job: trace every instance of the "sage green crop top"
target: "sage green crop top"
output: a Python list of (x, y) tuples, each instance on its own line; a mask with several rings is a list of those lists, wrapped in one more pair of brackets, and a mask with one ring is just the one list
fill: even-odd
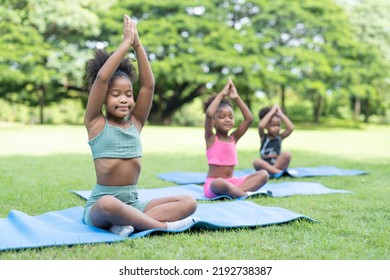
[(134, 158), (142, 156), (142, 146), (140, 140), (140, 134), (137, 128), (133, 124), (128, 128), (124, 129), (119, 127), (109, 125), (107, 120), (104, 128), (97, 136), (92, 139), (88, 141), (92, 152), (93, 159), (104, 158)]

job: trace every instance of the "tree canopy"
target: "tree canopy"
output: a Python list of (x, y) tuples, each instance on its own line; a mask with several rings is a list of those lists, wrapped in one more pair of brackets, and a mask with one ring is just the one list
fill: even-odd
[(138, 31), (147, 51), (156, 80), (156, 92), (149, 121), (156, 124), (169, 124), (175, 113), (183, 106), (221, 89), (227, 78), (231, 76), (245, 102), (251, 107), (259, 102), (258, 93), (262, 93), (270, 100), (277, 98), (283, 107), (287, 107), (289, 102), (287, 92), (294, 92), (301, 100), (310, 101), (313, 121), (318, 122), (321, 116), (330, 112), (329, 100), (339, 100), (332, 107), (336, 115), (339, 106), (349, 106), (357, 119), (362, 113), (367, 121), (371, 114), (384, 114), (389, 105), (388, 88), (388, 50), (382, 46), (389, 41), (384, 20), (370, 21), (382, 6), (386, 12), (390, 10), (385, 0), (371, 1), (357, 1), (352, 6), (331, 0), (273, 0), (214, 0), (180, 1), (124, 0), (120, 1), (64, 0), (59, 1), (37, 0), (1, 0), (0, 15), (0, 80), (1, 84), (0, 97), (32, 106), (41, 105), (42, 111), (45, 105), (68, 98), (86, 99), (87, 93), (84, 82), (85, 64), (94, 49), (104, 47), (112, 51), (122, 41), (122, 15), (128, 14), (137, 21)]

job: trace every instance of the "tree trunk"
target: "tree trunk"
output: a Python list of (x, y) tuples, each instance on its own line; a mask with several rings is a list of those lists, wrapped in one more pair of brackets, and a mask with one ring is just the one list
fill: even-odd
[(285, 92), (286, 90), (285, 85), (281, 85), (281, 107), (283, 110), (285, 114), (287, 114), (285, 104)]
[(367, 101), (365, 105), (365, 108), (364, 113), (365, 111), (364, 118), (364, 122), (367, 123), (368, 123), (369, 115), (370, 117), (369, 108), (370, 110), (369, 105), (370, 103), (368, 98), (367, 97)]
[(358, 120), (359, 116), (361, 112), (361, 98), (358, 96), (357, 95), (355, 99), (354, 110), (354, 120)]
[(172, 112), (169, 114), (165, 114), (166, 112), (161, 111), (163, 110), (159, 110), (157, 111), (155, 110), (150, 113), (148, 120), (151, 123), (149, 124), (158, 125), (169, 125), (171, 122), (174, 112)]
[(162, 114), (161, 110), (155, 110), (150, 112), (149, 117), (148, 119), (151, 124), (155, 124), (158, 125), (162, 124)]
[(46, 91), (45, 93), (45, 88), (43, 85), (41, 88), (41, 93), (39, 101), (40, 117), (40, 123), (41, 125), (44, 124), (44, 113), (45, 99)]
[(321, 110), (322, 101), (322, 97), (321, 95), (315, 96), (316, 95), (314, 92), (313, 105), (313, 119), (315, 123), (319, 123), (320, 116)]

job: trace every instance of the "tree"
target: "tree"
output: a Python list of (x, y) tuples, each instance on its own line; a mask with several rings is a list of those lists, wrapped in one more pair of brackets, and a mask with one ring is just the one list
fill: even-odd
[[(252, 34), (243, 33), (228, 24), (227, 13), (221, 12), (223, 1), (199, 1), (195, 2), (175, 1), (123, 1), (111, 10), (117, 16), (107, 17), (102, 28), (104, 34), (109, 35), (114, 30), (120, 30), (118, 17), (127, 11), (131, 11), (131, 16), (138, 20), (138, 29), (142, 40), (147, 48), (156, 80), (156, 92), (149, 120), (153, 123), (168, 124), (174, 113), (183, 105), (214, 91), (220, 91), (228, 76), (234, 76), (234, 81), (246, 102), (250, 103), (253, 98), (253, 92), (261, 86), (261, 79), (257, 79), (261, 74), (261, 61), (256, 52), (249, 53), (244, 45), (255, 38)], [(115, 35), (110, 40), (115, 45), (121, 39)]]
[(343, 55), (340, 51), (345, 45), (352, 46), (353, 37), (348, 19), (343, 10), (332, 1), (324, 1), (306, 0), (292, 1), (276, 0), (271, 2), (257, 1), (260, 12), (254, 15), (252, 19), (253, 26), (262, 39), (261, 47), (267, 50), (268, 63), (267, 70), (272, 74), (266, 75), (270, 82), (279, 86), (282, 106), (284, 107), (285, 97), (285, 89), (290, 87), (299, 93), (302, 97), (311, 101), (313, 106), (313, 121), (318, 122), (329, 92), (335, 89), (340, 77), (337, 73), (337, 69), (342, 68)]
[[(331, 0), (298, 0), (294, 1), (282, 0), (206, 0), (190, 1), (170, 0), (164, 1), (142, 0), (77, 0), (50, 1), (46, 0), (0, 0), (0, 81), (2, 85), (0, 96), (14, 102), (22, 102), (32, 106), (40, 106), (42, 123), (44, 106), (54, 102), (59, 102), (64, 98), (82, 98), (85, 102), (87, 89), (84, 82), (85, 64), (95, 48), (115, 49), (122, 39), (122, 16), (127, 13), (138, 22), (138, 30), (148, 53), (156, 80), (156, 92), (149, 121), (156, 124), (168, 124), (176, 111), (184, 105), (221, 89), (228, 76), (232, 77), (242, 97), (250, 107), (257, 102), (256, 92), (263, 92), (271, 99), (279, 95), (283, 108), (288, 100), (287, 92), (295, 91), (302, 100), (310, 100), (313, 110), (313, 120), (317, 121), (326, 113), (324, 109), (330, 95), (349, 96), (354, 104), (357, 117), (363, 111), (366, 119), (383, 108), (389, 84), (386, 80), (389, 66), (380, 60), (386, 61), (370, 42), (361, 40), (358, 35), (364, 35), (353, 29), (343, 10)], [(370, 34), (376, 34), (385, 44), (388, 37), (371, 27)], [(368, 22), (359, 22), (356, 26), (368, 27)]]
[(40, 123), (44, 122), (43, 106), (55, 102), (59, 102), (64, 98), (70, 98), (78, 96), (77, 91), (83, 91), (83, 76), (86, 54), (88, 50), (86, 46), (88, 37), (99, 34), (98, 19), (95, 13), (91, 11), (89, 7), (96, 9), (103, 8), (99, 1), (83, 0), (76, 1), (68, 0), (57, 1), (39, 0), (32, 1), (24, 0), (20, 1), (2, 0), (0, 11), (1, 22), (0, 27), (1, 40), (0, 45), (0, 80), (4, 86), (0, 90), (0, 95), (13, 102), (18, 102), (40, 107)]
[(386, 108), (389, 108), (390, 100), (390, 95), (388, 94), (390, 87), (390, 77), (387, 70), (390, 66), (390, 50), (388, 47), (390, 44), (390, 34), (388, 30), (390, 23), (389, 12), (390, 14), (390, 2), (385, 0), (363, 0), (348, 2), (338, 0), (347, 12), (354, 28), (356, 41), (360, 43), (364, 49), (352, 59), (358, 61), (358, 66), (352, 71), (350, 75), (346, 74), (348, 80), (355, 79), (363, 86), (353, 88), (350, 93), (355, 118), (358, 118), (362, 111), (364, 114), (364, 118), (367, 123), (370, 114), (385, 114)]

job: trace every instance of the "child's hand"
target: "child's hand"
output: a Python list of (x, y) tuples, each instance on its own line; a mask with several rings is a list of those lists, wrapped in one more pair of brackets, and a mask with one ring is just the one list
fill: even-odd
[(229, 77), (230, 87), (229, 95), (228, 95), (230, 99), (234, 99), (238, 97), (239, 96), (236, 88), (232, 80), (231, 81), (231, 77), (230, 79)]
[(224, 87), (220, 93), (221, 93), (225, 96), (228, 96), (230, 91), (231, 84), (230, 81), (230, 77), (227, 83), (226, 83)]
[(139, 43), (138, 35), (136, 30), (134, 21), (132, 21), (128, 15), (125, 15), (124, 18), (124, 29), (123, 42), (125, 42), (129, 44), (130, 46), (134, 46), (137, 42)]
[(279, 105), (275, 104), (271, 109), (273, 115), (274, 114), (278, 116), (280, 116), (281, 109), (280, 109)]
[(141, 46), (141, 42), (139, 38), (138, 32), (136, 27), (136, 23), (133, 21), (135, 33), (134, 41), (133, 44), (133, 48), (135, 48), (139, 46), (140, 44)]
[(278, 106), (277, 105), (276, 115), (280, 117), (282, 117), (284, 113), (283, 113), (282, 109)]

